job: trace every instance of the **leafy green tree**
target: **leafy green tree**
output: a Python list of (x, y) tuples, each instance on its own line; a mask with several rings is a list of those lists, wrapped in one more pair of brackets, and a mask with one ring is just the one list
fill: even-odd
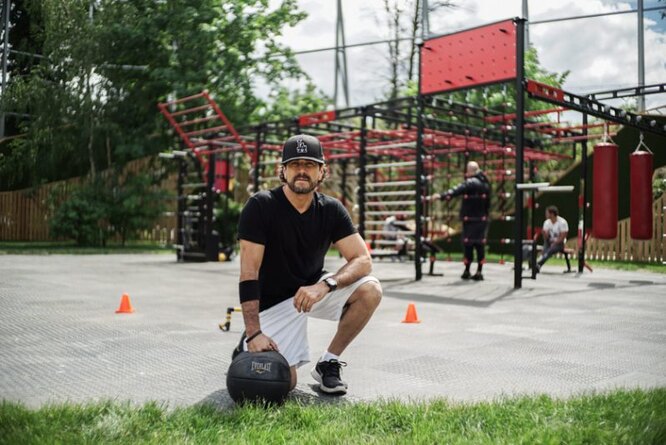
[(160, 178), (148, 173), (128, 174), (113, 172), (87, 181), (76, 188), (61, 202), (52, 201), (53, 214), (50, 220), (50, 232), (52, 237), (75, 240), (80, 246), (105, 246), (109, 238), (117, 236), (123, 246), (127, 240), (136, 238), (141, 230), (147, 230), (153, 227), (154, 223), (164, 210), (166, 193), (158, 187)]
[(251, 120), (257, 122), (273, 121), (297, 117), (302, 114), (325, 111), (330, 106), (332, 106), (332, 99), (328, 97), (312, 83), (308, 82), (303, 90), (298, 89), (292, 90), (282, 86), (275, 89), (270, 93), (269, 102), (257, 108), (252, 116)]
[(157, 110), (156, 103), (174, 96), (181, 96), (207, 89), (216, 97), (223, 110), (235, 124), (246, 124), (262, 101), (254, 95), (252, 79), (263, 76), (270, 86), (277, 86), (282, 80), (302, 75), (292, 54), (275, 42), (284, 27), (296, 24), (305, 16), (297, 10), (296, 0), (284, 0), (277, 6), (269, 5), (268, 0), (132, 0), (41, 0), (27, 3), (33, 31), (39, 35), (44, 57), (26, 76), (14, 76), (7, 94), (3, 94), (3, 106), (32, 116), (20, 128), (26, 137), (14, 139), (0, 160), (1, 187), (5, 189), (23, 187), (81, 174), (95, 175), (102, 169), (162, 150), (172, 141), (165, 122)]
[(50, 236), (54, 239), (72, 239), (80, 246), (102, 246), (106, 244), (108, 220), (106, 218), (106, 207), (104, 195), (105, 189), (103, 182), (98, 181), (92, 181), (74, 189), (63, 202), (52, 201), (53, 212), (49, 221)]
[(155, 180), (149, 174), (130, 174), (122, 182), (114, 178), (110, 187), (105, 205), (107, 218), (113, 232), (119, 236), (122, 245), (124, 246), (127, 240), (136, 238), (141, 230), (150, 229), (164, 210), (166, 193), (158, 187)]

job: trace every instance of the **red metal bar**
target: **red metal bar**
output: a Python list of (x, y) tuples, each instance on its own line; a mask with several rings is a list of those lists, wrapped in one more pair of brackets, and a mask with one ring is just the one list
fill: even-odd
[[(534, 110), (525, 112), (524, 115), (526, 117), (531, 117), (544, 115), (554, 113), (560, 113), (568, 109), (561, 107), (549, 109), (541, 110)], [(508, 113), (510, 114), (497, 115), (489, 116), (483, 119), (488, 123), (503, 122), (513, 120), (517, 117), (516, 113)]]
[(299, 116), (298, 120), (299, 122), (299, 126), (304, 127), (335, 120), (336, 116), (336, 110), (332, 110), (330, 111), (326, 111), (314, 113), (306, 114)]
[(206, 90), (201, 93), (202, 94), (224, 123), (230, 133), (234, 136), (237, 141), (241, 146), (244, 152), (252, 159), (254, 164), (256, 164), (258, 160), (255, 153), (251, 153), (248, 148), (245, 142), (241, 138), (231, 123), (224, 114), (218, 106), (215, 101), (214, 102)]
[(203, 97), (207, 92), (208, 91), (203, 91), (203, 92), (193, 95), (181, 98), (171, 101), (166, 102), (166, 104), (171, 105), (181, 103)]
[(205, 110), (210, 108), (211, 107), (208, 104), (204, 105), (179, 111), (171, 113), (171, 115), (175, 117), (200, 111)]
[(531, 80), (527, 80), (526, 88), (527, 92), (536, 96), (545, 98), (552, 99), (559, 101), (563, 101), (564, 97), (564, 93), (563, 90), (538, 82)]
[(203, 134), (219, 132), (227, 129), (227, 125), (220, 125), (222, 126), (211, 127), (199, 130), (191, 131), (185, 133), (189, 136), (194, 136)]
[(219, 116), (215, 115), (212, 115), (207, 117), (195, 119), (188, 121), (184, 121), (180, 123), (181, 127), (192, 125), (196, 124), (213, 120), (219, 119)]
[(166, 104), (160, 103), (158, 107), (160, 111), (165, 117), (167, 120), (181, 137), (190, 150), (193, 147), (192, 143), (189, 138), (184, 132), (175, 120), (172, 115), (168, 110)]

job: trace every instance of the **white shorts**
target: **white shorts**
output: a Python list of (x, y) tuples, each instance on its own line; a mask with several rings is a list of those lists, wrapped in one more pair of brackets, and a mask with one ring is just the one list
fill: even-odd
[[(277, 343), (279, 350), (291, 366), (299, 367), (309, 362), (309, 347), (307, 335), (307, 318), (310, 317), (327, 320), (336, 321), (340, 320), (345, 305), (352, 294), (358, 287), (367, 282), (373, 281), (379, 283), (379, 280), (371, 276), (365, 276), (350, 285), (326, 294), (325, 298), (313, 305), (310, 312), (298, 312), (293, 304), (294, 296), (259, 313), (261, 331)], [(330, 273), (322, 276), (320, 281), (334, 274)], [(247, 345), (243, 341), (243, 348), (247, 351)]]

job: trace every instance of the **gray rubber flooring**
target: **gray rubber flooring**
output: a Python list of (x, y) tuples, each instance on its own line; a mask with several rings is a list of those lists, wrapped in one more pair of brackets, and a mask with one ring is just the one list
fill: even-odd
[[(349, 384), (349, 394), (339, 399), (317, 393), (307, 365), (299, 370), (299, 385), (292, 397), (313, 403), (386, 399), (417, 400), (444, 397), (454, 401), (490, 400), (505, 396), (544, 393), (559, 397), (617, 388), (666, 387), (666, 275), (602, 270), (581, 274), (563, 274), (561, 266), (547, 264), (537, 280), (525, 280), (523, 289), (514, 291), (512, 265), (487, 264), (483, 283), (460, 280), (460, 263), (438, 263), (435, 270), (445, 275), (413, 282), (413, 265), (377, 261), (374, 274), (381, 279), (386, 294), (374, 318), (341, 358), (348, 363), (343, 375)], [(0, 399), (20, 401), (32, 407), (55, 402), (84, 402), (108, 399), (138, 403), (156, 399), (173, 407), (209, 402), (224, 408), (231, 404), (224, 384), (231, 351), (243, 329), (242, 314), (234, 313), (230, 333), (218, 329), (227, 307), (237, 305), (238, 261), (223, 263), (181, 264), (171, 255), (62, 255), (42, 256), (0, 255)], [(337, 326), (332, 322), (310, 320), (309, 335), (313, 361), (325, 349)], [(123, 292), (127, 292), (136, 311), (132, 314), (115, 314)], [(410, 302), (415, 304), (421, 324), (401, 323)], [(330, 259), (329, 271), (342, 265), (337, 258)]]

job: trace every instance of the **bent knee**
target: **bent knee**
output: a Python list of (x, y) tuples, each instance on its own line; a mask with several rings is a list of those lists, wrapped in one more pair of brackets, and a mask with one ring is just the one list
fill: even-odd
[(383, 293), (380, 283), (376, 281), (368, 281), (359, 287), (360, 294), (359, 297), (367, 304), (373, 307), (377, 307), (381, 301)]

